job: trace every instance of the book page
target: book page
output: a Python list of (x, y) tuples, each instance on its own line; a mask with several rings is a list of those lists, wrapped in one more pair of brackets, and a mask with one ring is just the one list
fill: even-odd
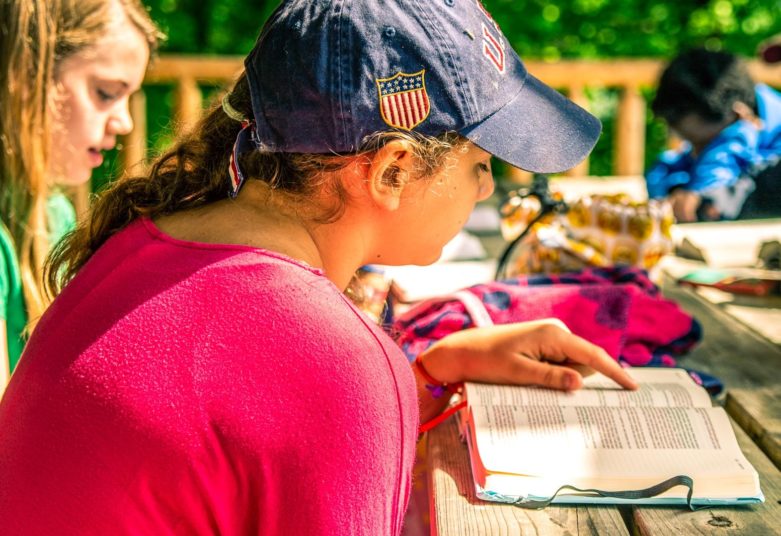
[(612, 407), (589, 406), (584, 407), (533, 406), (525, 407), (496, 406), (472, 408), (474, 438), (482, 463), (488, 471), (568, 479), (592, 477), (609, 478), (650, 478), (680, 474), (706, 476), (750, 473), (753, 469), (741, 453), (725, 412), (720, 408)]
[(584, 387), (577, 391), (566, 392), (538, 387), (512, 386), (503, 386), (487, 384), (466, 383), (467, 398), (470, 406), (517, 406), (521, 407), (538, 406), (555, 406), (564, 407), (587, 406), (610, 407), (708, 407), (712, 405), (708, 393), (694, 382), (684, 369), (631, 368), (626, 370), (639, 382), (640, 388), (635, 391), (625, 390), (609, 379), (599, 374), (595, 374), (584, 379)]

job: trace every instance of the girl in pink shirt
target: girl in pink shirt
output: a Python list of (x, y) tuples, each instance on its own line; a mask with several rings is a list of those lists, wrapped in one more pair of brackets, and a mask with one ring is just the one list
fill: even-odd
[(0, 407), (0, 516), (5, 534), (399, 534), (408, 499), (418, 424), (438, 416), (448, 401), (442, 394), (463, 380), (543, 384), (562, 389), (579, 388), (582, 376), (563, 361), (591, 366), (631, 389), (633, 382), (605, 352), (553, 325), (521, 324), (471, 330), (447, 337), (422, 354), (412, 368), (394, 343), (347, 300), (343, 293), (357, 267), (368, 263), (419, 264), (433, 263), (479, 201), (492, 194), (491, 155), (531, 171), (550, 172), (570, 168), (588, 154), (600, 132), (599, 122), (530, 75), (478, 0), (458, 2), (292, 0), (284, 1), (263, 29), (233, 90), (143, 176), (122, 178), (96, 200), (90, 218), (55, 252), (50, 267), (50, 284), (60, 294), (36, 327)]

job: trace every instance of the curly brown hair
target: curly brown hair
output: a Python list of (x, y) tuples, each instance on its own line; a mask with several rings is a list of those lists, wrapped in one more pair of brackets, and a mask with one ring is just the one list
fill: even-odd
[[(241, 123), (227, 114), (219, 103), (215, 103), (192, 130), (182, 136), (171, 149), (159, 156), (146, 174), (122, 177), (94, 198), (89, 216), (53, 250), (46, 267), (46, 280), (49, 292), (55, 296), (69, 280), (73, 278), (105, 241), (138, 217), (156, 217), (202, 206), (228, 198), (230, 183), (229, 160), (233, 144), (241, 128)], [(326, 180), (328, 176), (345, 166), (355, 155), (372, 153), (392, 139), (404, 138), (411, 142), (419, 164), (418, 177), (429, 176), (444, 164), (446, 156), (453, 150), (466, 144), (465, 138), (451, 132), (435, 138), (411, 132), (389, 131), (368, 136), (355, 153), (347, 155), (333, 154), (276, 153), (257, 150), (240, 156), (239, 163), (248, 180), (262, 180), (273, 191), (306, 204), (306, 200), (327, 187), (337, 202), (315, 218), (321, 222), (333, 221), (342, 213), (346, 195), (339, 182)], [(242, 74), (226, 98), (231, 108), (247, 118), (252, 117), (250, 92), (246, 74)], [(389, 169), (387, 173), (392, 174), (397, 170)]]

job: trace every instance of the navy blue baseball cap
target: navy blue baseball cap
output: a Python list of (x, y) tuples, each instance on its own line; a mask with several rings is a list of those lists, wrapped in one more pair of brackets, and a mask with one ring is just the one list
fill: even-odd
[(599, 120), (530, 74), (493, 19), (478, 0), (284, 0), (266, 24), (245, 63), (252, 99), (256, 144), (263, 151), (306, 153), (348, 153), (357, 151), (365, 137), (375, 132), (398, 129), (436, 136), (448, 131), (456, 131), (483, 149), (510, 164), (529, 171), (546, 173), (567, 170), (588, 156), (601, 132)]

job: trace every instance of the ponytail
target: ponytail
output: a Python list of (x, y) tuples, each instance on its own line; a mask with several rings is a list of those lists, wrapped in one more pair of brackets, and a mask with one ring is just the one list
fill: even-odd
[[(64, 238), (52, 252), (47, 263), (46, 272), (47, 290), (53, 295), (58, 294), (64, 284), (74, 276), (97, 250), (112, 236), (137, 218), (144, 216), (152, 218), (182, 210), (193, 208), (226, 198), (230, 182), (228, 170), (232, 144), (241, 128), (241, 124), (226, 115), (219, 105), (215, 105), (191, 130), (177, 141), (174, 147), (160, 156), (145, 175), (125, 176), (115, 181), (93, 199), (89, 213), (73, 232)], [(229, 98), (231, 106), (250, 117), (252, 113), (246, 77), (242, 74)]]

